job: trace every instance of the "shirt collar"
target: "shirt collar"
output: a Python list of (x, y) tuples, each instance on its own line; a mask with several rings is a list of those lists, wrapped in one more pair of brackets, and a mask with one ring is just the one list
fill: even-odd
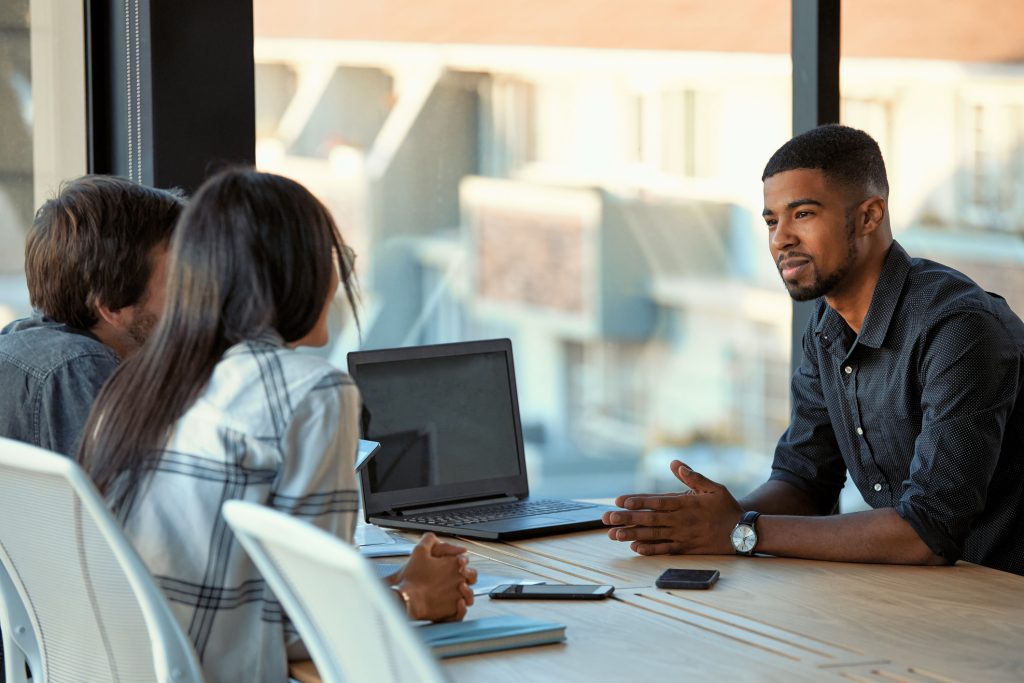
[[(911, 261), (909, 256), (899, 243), (894, 240), (889, 250), (872, 296), (872, 300), (858, 336), (856, 343), (878, 349), (883, 343), (899, 300), (899, 296), (910, 270)], [(830, 341), (839, 337), (848, 327), (845, 321), (834, 309), (826, 305), (826, 310), (815, 329), (816, 334), (823, 335)]]
[(858, 336), (858, 343), (877, 349), (882, 345), (894, 314), (906, 279), (910, 270), (911, 261), (905, 250), (894, 240), (887, 256), (873, 294), (872, 300)]

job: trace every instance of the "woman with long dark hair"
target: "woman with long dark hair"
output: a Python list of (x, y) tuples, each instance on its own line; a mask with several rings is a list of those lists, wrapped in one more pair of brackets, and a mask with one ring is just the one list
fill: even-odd
[[(298, 345), (321, 346), (327, 342), (327, 313), (340, 283), (355, 317), (351, 254), (325, 207), (302, 186), (284, 177), (233, 168), (215, 176), (202, 185), (180, 219), (172, 244), (165, 314), (146, 346), (116, 370), (97, 400), (85, 430), (78, 458), (109, 501), (196, 647), (207, 681), (286, 681), (288, 660), (308, 657), (282, 609), (224, 522), (220, 512), (224, 500), (243, 498), (301, 517), (348, 541), (352, 538), (358, 501), (353, 467), (360, 409), (359, 393), (349, 377), (322, 359), (293, 351)], [(390, 579), (413, 619), (461, 619), (474, 599), (470, 585), (475, 579), (460, 548), (426, 535), (403, 570)]]

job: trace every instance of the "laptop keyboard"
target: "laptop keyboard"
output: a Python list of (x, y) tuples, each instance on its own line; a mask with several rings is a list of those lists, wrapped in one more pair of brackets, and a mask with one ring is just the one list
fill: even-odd
[(439, 512), (425, 513), (404, 516), (404, 519), (412, 522), (451, 527), (459, 527), (493, 521), (563, 512), (594, 507), (590, 504), (575, 501), (548, 499), (535, 499), (537, 500), (519, 501)]

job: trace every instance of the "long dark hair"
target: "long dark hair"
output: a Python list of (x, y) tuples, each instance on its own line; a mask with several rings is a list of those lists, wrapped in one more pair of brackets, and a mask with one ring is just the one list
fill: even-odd
[(165, 314), (147, 343), (117, 369), (100, 393), (83, 433), (78, 459), (116, 511), (129, 506), (147, 470), (154, 465), (171, 428), (201, 393), (221, 357), (230, 346), (274, 331), (286, 342), (298, 341), (311, 331), (321, 316), (332, 282), (332, 269), (339, 268), (339, 278), (355, 317), (355, 295), (349, 253), (328, 211), (306, 188), (289, 179), (248, 169), (233, 168), (220, 172), (202, 185), (180, 218), (171, 247)]

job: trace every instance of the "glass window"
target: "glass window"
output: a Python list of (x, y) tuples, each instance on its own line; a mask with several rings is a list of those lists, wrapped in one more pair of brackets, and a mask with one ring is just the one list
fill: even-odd
[[(1018, 314), (1024, 313), (1024, 48), (1014, 27), (1024, 25), (1024, 5), (1014, 0), (984, 0), (974, 3), (944, 3), (940, 13), (929, 2), (871, 3), (870, 11), (857, 2), (843, 2), (841, 47), (842, 123), (863, 129), (877, 139), (885, 157), (890, 185), (890, 214), (895, 238), (914, 256), (933, 259), (964, 272), (987, 289), (1003, 295)], [(844, 512), (864, 506), (853, 486), (841, 502)]]
[(0, 4), (0, 327), (28, 312), (27, 293), (24, 282), (23, 257), (25, 236), (33, 215), (32, 98), (30, 57), (29, 0), (9, 0)]
[(869, 12), (857, 3), (843, 3), (842, 52), (843, 123), (862, 128), (878, 139), (885, 154), (891, 189), (890, 207), (895, 237), (915, 256), (931, 258), (961, 270), (988, 289), (1005, 296), (1017, 313), (1024, 313), (1024, 48), (1014, 27), (1024, 25), (1024, 5), (1014, 0), (986, 0), (968, 5), (947, 3), (943, 12), (928, 11), (923, 3), (876, 3)]
[(508, 336), (512, 338), (532, 491), (541, 494), (608, 496), (634, 489), (679, 490), (667, 466), (677, 456), (741, 493), (766, 479), (775, 442), (787, 424), (791, 305), (770, 258), (762, 218), (761, 170), (771, 153), (790, 136), (789, 3), (760, 3), (745, 22), (736, 22), (713, 3), (690, 3), (684, 21), (672, 3), (595, 5), (587, 0), (568, 0), (540, 16), (512, 2), (501, 11), (458, 3), (310, 2), (299, 12), (282, 0), (254, 0), (258, 165), (305, 182), (329, 206), (357, 253), (362, 292), (362, 336), (343, 331), (328, 354), (341, 366), (348, 350)]

